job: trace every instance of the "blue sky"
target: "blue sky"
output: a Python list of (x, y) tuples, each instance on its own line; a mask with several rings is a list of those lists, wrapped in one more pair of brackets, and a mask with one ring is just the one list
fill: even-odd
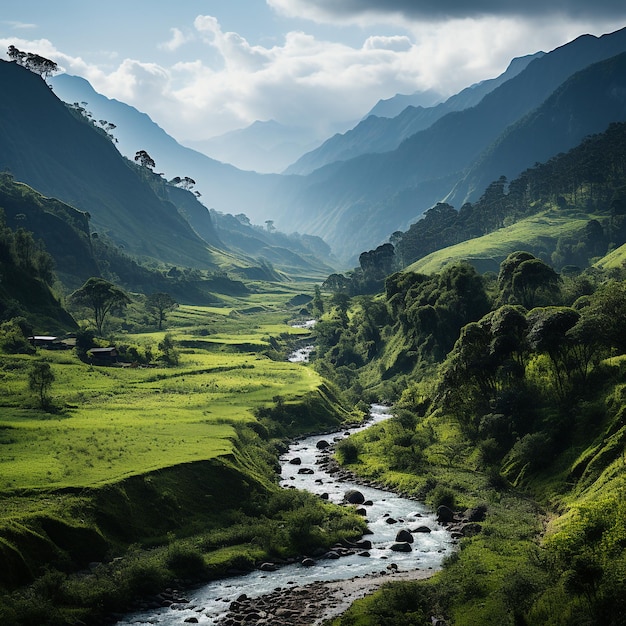
[(431, 0), (134, 0), (108, 0), (105, 4), (79, 0), (33, 0), (4, 4), (0, 17), (0, 48), (10, 45), (51, 58), (69, 73), (86, 77), (98, 92), (132, 105), (147, 113), (178, 141), (206, 139), (260, 120), (274, 119), (284, 124), (313, 126), (321, 138), (353, 124), (381, 98), (433, 88), (446, 97), (473, 83), (502, 73), (513, 57), (552, 49), (584, 33), (600, 35), (626, 26), (626, 3), (621, 0)]

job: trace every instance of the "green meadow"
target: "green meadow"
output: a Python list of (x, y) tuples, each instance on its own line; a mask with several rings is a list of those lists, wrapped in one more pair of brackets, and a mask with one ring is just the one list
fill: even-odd
[[(305, 494), (286, 493), (278, 486), (277, 459), (287, 437), (336, 426), (351, 416), (340, 404), (333, 389), (311, 367), (286, 361), (289, 351), (309, 337), (309, 331), (290, 325), (304, 316), (301, 307), (289, 302), (297, 293), (283, 288), (275, 292), (259, 293), (244, 301), (232, 299), (222, 307), (181, 306), (170, 312), (163, 330), (156, 333), (130, 309), (126, 318), (111, 320), (117, 330), (98, 343), (117, 347), (124, 361), (107, 367), (80, 360), (75, 350), (38, 350), (34, 355), (1, 355), (0, 366), (0, 624), (52, 623), (63, 624), (102, 619), (108, 612), (130, 610), (135, 598), (163, 590), (182, 578), (189, 583), (226, 575), (230, 568), (251, 569), (264, 560), (294, 556), (363, 533), (363, 518)], [(29, 373), (41, 362), (49, 365), (53, 378), (45, 404), (29, 384)], [(86, 566), (98, 562), (97, 575), (85, 577)], [(166, 337), (171, 350), (166, 360), (163, 346)]]
[(410, 265), (406, 270), (427, 274), (438, 273), (444, 266), (463, 261), (468, 261), (480, 271), (498, 271), (500, 264), (507, 255), (517, 250), (526, 250), (539, 257), (549, 256), (556, 248), (560, 237), (572, 237), (583, 231), (590, 218), (603, 222), (605, 218), (585, 213), (574, 215), (566, 211), (550, 210), (544, 213), (532, 216), (483, 236), (460, 243), (434, 252)]
[[(179, 364), (174, 367), (101, 367), (82, 363), (73, 353), (41, 350), (34, 356), (4, 356), (0, 372), (4, 390), (1, 397), (0, 430), (2, 453), (0, 460), (0, 488), (5, 491), (94, 486), (117, 481), (126, 477), (197, 460), (206, 460), (233, 452), (234, 425), (256, 421), (254, 410), (272, 404), (277, 395), (293, 402), (320, 387), (321, 379), (312, 369), (268, 358), (261, 350), (269, 347), (273, 336), (300, 337), (304, 332), (273, 320), (258, 324), (242, 323), (221, 311), (182, 306), (172, 317), (174, 328), (171, 333), (175, 345), (193, 344), (193, 348), (180, 348)], [(50, 364), (54, 377), (51, 393), (54, 410), (48, 413), (36, 407), (28, 387), (27, 372), (33, 360), (44, 360)], [(235, 326), (235, 333), (222, 331), (210, 336), (197, 336), (193, 326), (182, 326), (192, 320), (200, 324), (216, 315)], [(126, 334), (119, 338), (123, 343), (158, 344), (165, 334), (161, 333)], [(251, 352), (238, 352), (241, 345), (256, 348)]]

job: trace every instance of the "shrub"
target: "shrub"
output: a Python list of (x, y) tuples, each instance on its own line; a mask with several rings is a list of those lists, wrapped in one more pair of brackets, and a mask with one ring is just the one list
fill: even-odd
[(337, 444), (336, 448), (336, 452), (340, 462), (343, 464), (350, 464), (358, 462), (359, 453), (359, 449), (356, 443), (350, 439), (344, 439)]
[(440, 506), (446, 506), (451, 509), (455, 509), (456, 505), (456, 497), (454, 491), (451, 489), (442, 485), (438, 485), (430, 492), (428, 499), (435, 510)]
[(205, 564), (202, 555), (191, 547), (183, 546), (177, 544), (169, 548), (166, 560), (166, 565), (177, 577), (184, 578), (198, 578), (205, 572)]

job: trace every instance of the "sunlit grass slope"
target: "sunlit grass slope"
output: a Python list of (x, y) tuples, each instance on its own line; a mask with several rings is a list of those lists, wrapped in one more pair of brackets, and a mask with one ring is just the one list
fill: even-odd
[(446, 265), (468, 260), (479, 271), (498, 271), (500, 263), (511, 253), (518, 250), (525, 250), (539, 257), (549, 256), (556, 248), (558, 237), (569, 237), (583, 230), (589, 220), (595, 218), (602, 222), (602, 217), (583, 214), (576, 216), (569, 214), (562, 214), (556, 211), (548, 212), (530, 217), (481, 237), (476, 238), (436, 251), (408, 266), (407, 271), (429, 274), (437, 273)]
[[(301, 398), (319, 387), (321, 380), (313, 370), (286, 362), (274, 361), (257, 351), (240, 352), (232, 347), (243, 344), (269, 347), (270, 338), (282, 332), (295, 335), (303, 332), (271, 318), (256, 325), (224, 315), (224, 311), (205, 310), (195, 307), (181, 307), (172, 318), (172, 338), (183, 346), (187, 340), (195, 347), (181, 349), (179, 366), (173, 367), (98, 367), (86, 365), (69, 353), (42, 351), (36, 357), (4, 356), (1, 371), (4, 392), (0, 398), (0, 441), (3, 445), (0, 460), (0, 489), (11, 492), (24, 489), (52, 489), (101, 485), (166, 467), (227, 455), (233, 452), (236, 424), (255, 421), (254, 411), (260, 407), (272, 405), (277, 395), (287, 401)], [(28, 389), (27, 370), (35, 358), (49, 361), (55, 377), (51, 392), (54, 405), (64, 408), (59, 413), (48, 413), (27, 406), (34, 403), (32, 393)], [(231, 335), (225, 329), (211, 336), (199, 337), (190, 326), (182, 327), (183, 322), (207, 320), (219, 315), (231, 328)], [(164, 332), (144, 335), (125, 335), (123, 341), (159, 343)]]

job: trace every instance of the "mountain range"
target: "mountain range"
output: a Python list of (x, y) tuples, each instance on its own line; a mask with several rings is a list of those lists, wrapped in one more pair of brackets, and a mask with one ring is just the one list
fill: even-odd
[[(524, 70), (531, 61), (542, 56), (543, 52), (534, 54), (512, 60), (505, 72), (496, 78), (485, 80), (464, 89), (443, 102), (428, 106), (420, 104), (427, 101), (421, 93), (411, 96), (399, 95), (386, 101), (379, 102), (365, 118), (355, 127), (346, 133), (333, 136), (317, 149), (306, 154), (288, 168), (285, 173), (307, 174), (330, 163), (348, 160), (364, 154), (390, 151), (395, 149), (406, 139), (417, 132), (427, 128), (445, 115), (454, 111), (459, 111), (475, 106), (489, 93)], [(396, 115), (386, 114), (397, 110)]]
[[(626, 33), (625, 29), (600, 37), (585, 35), (548, 53), (541, 52), (512, 61), (507, 71), (496, 79), (481, 82), (432, 107), (409, 106), (392, 119), (370, 115), (349, 132), (334, 137), (292, 165), (284, 175), (249, 172), (218, 161), (178, 143), (146, 115), (125, 104), (96, 93), (86, 80), (62, 74), (51, 79), (52, 92), (42, 79), (14, 63), (0, 62), (0, 81), (13, 96), (0, 104), (0, 168), (44, 195), (54, 197), (82, 211), (89, 219), (89, 227), (135, 258), (204, 269), (235, 267), (245, 274), (259, 259), (301, 272), (322, 272), (335, 265), (352, 266), (359, 253), (384, 243), (394, 231), (405, 230), (442, 199), (457, 206), (477, 199), (491, 182), (503, 176), (514, 178), (524, 169), (577, 145), (589, 134), (603, 131), (609, 123), (626, 119), (626, 74), (625, 70)], [(155, 162), (154, 172), (133, 162), (138, 150), (146, 150)], [(279, 142), (283, 130), (262, 123), (255, 129), (268, 136)], [(166, 182), (176, 176), (190, 178), (194, 194)], [(278, 240), (279, 231), (292, 234)], [(218, 234), (217, 220), (225, 230)]]
[(64, 102), (80, 104), (94, 120), (105, 120), (116, 125), (112, 133), (117, 141), (115, 145), (122, 154), (132, 160), (138, 150), (144, 150), (155, 160), (155, 171), (162, 172), (169, 179), (187, 176), (196, 181), (195, 190), (202, 194), (202, 201), (209, 208), (232, 213), (244, 212), (257, 223), (263, 223), (266, 218), (265, 200), (279, 177), (241, 170), (229, 164), (215, 160), (193, 149), (183, 146), (155, 123), (149, 116), (133, 107), (114, 99), (110, 99), (96, 92), (88, 81), (79, 77), (61, 74), (51, 78), (50, 83), (55, 94)]
[[(587, 35), (531, 61), (525, 69), (487, 94), (475, 106), (448, 113), (427, 128), (408, 137), (394, 150), (383, 153), (368, 153), (352, 159), (329, 164), (286, 184), (276, 192), (276, 225), (323, 236), (334, 250), (341, 250), (343, 261), (383, 242), (393, 231), (406, 228), (437, 202), (445, 198), (470, 171), (472, 180), (495, 180), (502, 174), (512, 177), (525, 168), (571, 147), (587, 134), (604, 130), (610, 121), (622, 121), (626, 115), (623, 104), (624, 75), (617, 65), (601, 66), (575, 78), (577, 72), (626, 51), (626, 29), (599, 38)], [(528, 149), (515, 160), (515, 167), (509, 171), (477, 171), (486, 153), (501, 144), (510, 127), (526, 119), (534, 110), (536, 115), (563, 116), (563, 120), (544, 126), (540, 142), (528, 141)], [(603, 89), (596, 94), (593, 106), (578, 107), (568, 100), (579, 96), (582, 88), (572, 88), (579, 81), (588, 81), (587, 89), (597, 89), (594, 71), (604, 76)], [(560, 92), (560, 109), (540, 110), (549, 97), (570, 79), (572, 83)], [(469, 197), (475, 197), (483, 191), (478, 186)], [(517, 148), (509, 142), (510, 149), (517, 153)], [(569, 119), (573, 113), (579, 119)]]

